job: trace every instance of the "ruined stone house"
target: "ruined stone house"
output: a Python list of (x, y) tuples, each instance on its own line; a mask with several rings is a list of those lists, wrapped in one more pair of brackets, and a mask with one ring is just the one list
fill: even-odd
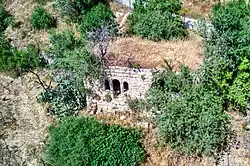
[(152, 75), (153, 69), (138, 69), (126, 67), (114, 66), (109, 66), (105, 71), (108, 75), (105, 80), (104, 79), (101, 83), (99, 79), (92, 85), (88, 87), (91, 91), (87, 97), (88, 107), (89, 111), (99, 112), (106, 111), (112, 112), (117, 111), (122, 111), (129, 110), (128, 104), (128, 100), (139, 99), (145, 99), (146, 94), (151, 85), (152, 79)]

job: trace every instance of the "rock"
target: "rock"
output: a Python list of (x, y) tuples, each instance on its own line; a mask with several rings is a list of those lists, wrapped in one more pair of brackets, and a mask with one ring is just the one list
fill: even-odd
[(125, 115), (121, 115), (123, 116), (120, 116), (120, 120), (125, 120), (127, 117)]
[(146, 122), (139, 122), (138, 121), (137, 126), (144, 128), (149, 128), (150, 126), (150, 124)]
[(247, 131), (250, 131), (250, 123), (248, 124), (243, 128)]

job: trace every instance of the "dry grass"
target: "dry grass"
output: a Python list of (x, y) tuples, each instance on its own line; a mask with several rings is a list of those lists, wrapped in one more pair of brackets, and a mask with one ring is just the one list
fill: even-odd
[(155, 68), (161, 67), (165, 64), (164, 59), (168, 60), (172, 60), (178, 67), (177, 62), (184, 63), (192, 69), (197, 69), (201, 63), (203, 59), (203, 53), (202, 42), (201, 38), (196, 35), (191, 33), (191, 35), (186, 39), (182, 40), (178, 40), (155, 42), (151, 41), (137, 37), (129, 37), (119, 38), (112, 43), (110, 49), (111, 59), (112, 65), (127, 66), (129, 62), (139, 64), (143, 68), (152, 68), (157, 67)]
[(183, 3), (183, 7), (188, 10), (191, 15), (191, 16), (195, 17), (199, 17), (199, 16), (203, 17), (207, 19), (209, 19), (209, 17), (212, 7), (216, 2), (216, 0), (209, 1), (205, 0), (204, 1), (198, 0), (184, 0)]
[[(14, 16), (15, 20), (15, 22), (17, 22), (21, 25), (17, 27), (9, 27), (5, 32), (6, 37), (12, 40), (13, 44), (19, 48), (21, 48), (25, 47), (29, 44), (33, 44), (37, 46), (39, 49), (44, 50), (48, 44), (49, 40), (48, 39), (48, 34), (49, 30), (37, 30), (31, 27), (30, 20), (32, 12), (39, 4), (34, 0), (6, 0), (5, 3), (7, 9), (10, 13), (10, 14)], [(47, 2), (44, 7), (48, 12), (52, 14), (52, 15), (57, 21), (57, 26), (56, 31), (68, 30), (72, 30), (78, 37), (80, 36), (78, 31), (76, 25), (72, 23), (70, 24), (64, 22), (64, 20), (59, 17), (59, 12), (55, 10), (54, 10), (52, 2)]]

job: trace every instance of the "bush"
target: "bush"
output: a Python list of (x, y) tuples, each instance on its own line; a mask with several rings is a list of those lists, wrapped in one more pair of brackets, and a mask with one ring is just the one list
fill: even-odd
[(115, 21), (115, 17), (110, 8), (103, 4), (98, 4), (98, 5), (92, 8), (89, 12), (84, 15), (80, 26), (80, 31), (82, 36), (85, 38), (88, 32), (92, 32), (103, 27), (104, 26), (108, 26), (111, 34), (115, 34), (117, 31), (117, 25)]
[(62, 16), (67, 18), (72, 21), (78, 21), (82, 15), (86, 14), (89, 9), (90, 9), (99, 2), (102, 2), (98, 0), (54, 0), (55, 4), (55, 6), (59, 8), (60, 11)]
[[(214, 28), (211, 31), (209, 36), (205, 36), (205, 62), (203, 67), (204, 73), (204, 83), (207, 88), (211, 90), (216, 90), (220, 96), (222, 96), (224, 100), (224, 105), (227, 106), (231, 105), (244, 112), (245, 112), (246, 101), (249, 100), (248, 96), (248, 92), (247, 88), (243, 88), (248, 86), (246, 71), (240, 70), (240, 66), (244, 63), (243, 60), (249, 60), (249, 54), (250, 30), (249, 23), (250, 25), (249, 14), (250, 10), (249, 5), (247, 5), (245, 1), (240, 0), (238, 1), (233, 1), (223, 4), (219, 4), (213, 7), (211, 19), (212, 24)], [(242, 92), (235, 93), (239, 87), (239, 90), (241, 86), (244, 90), (240, 91)], [(244, 64), (245, 67), (250, 64)]]
[(176, 13), (180, 10), (181, 6), (180, 2), (176, 0), (170, 1), (155, 0), (147, 2), (146, 2), (139, 0), (135, 2), (135, 8), (132, 14), (128, 17), (128, 21), (129, 27), (131, 32), (139, 36), (147, 38), (151, 40), (157, 41), (162, 40), (170, 40), (170, 39), (182, 37), (186, 35), (185, 27), (184, 24), (178, 15), (174, 16), (172, 15)]
[(8, 26), (9, 25), (12, 18), (6, 10), (2, 3), (0, 1), (0, 23), (1, 21), (0, 28), (0, 33), (4, 31)]
[(48, 102), (50, 105), (50, 113), (60, 118), (61, 117), (76, 115), (78, 111), (86, 107), (86, 91), (83, 80), (88, 79), (89, 82), (92, 78), (98, 78), (100, 71), (100, 63), (99, 59), (86, 50), (86, 48), (77, 47), (72, 50), (67, 49), (56, 56), (54, 58), (50, 66), (54, 71), (58, 71), (59, 76), (55, 75), (57, 79), (56, 80), (57, 85), (55, 89), (45, 91), (38, 97), (38, 101), (43, 102)]
[(31, 21), (32, 26), (37, 29), (49, 29), (56, 26), (56, 23), (54, 19), (51, 15), (51, 14), (46, 11), (43, 7), (39, 7), (37, 8), (32, 12)]
[(81, 82), (83, 79), (87, 79), (90, 81), (91, 78), (99, 78), (101, 63), (100, 64), (100, 59), (95, 56), (88, 51), (84, 48), (78, 47), (71, 51), (65, 51), (61, 56), (61, 57), (56, 58), (53, 64), (50, 65), (55, 69), (70, 71), (76, 73), (78, 77), (80, 77), (82, 78)]
[(226, 147), (229, 140), (230, 134), (229, 118), (224, 112), (222, 99), (216, 95), (215, 91), (210, 91), (204, 88), (203, 85), (195, 81), (196, 74), (191, 72), (186, 68), (182, 66), (181, 73), (176, 74), (168, 68), (162, 72), (156, 74), (149, 92), (148, 101), (151, 105), (151, 109), (156, 116), (157, 133), (160, 143), (169, 145), (170, 147), (175, 148), (187, 154), (194, 153), (200, 155), (207, 155), (209, 156), (224, 150)]
[(49, 110), (50, 114), (54, 115), (58, 117), (63, 117), (75, 115), (77, 114), (79, 110), (83, 109), (87, 105), (86, 100), (86, 93), (84, 88), (82, 86), (81, 88), (77, 86), (77, 80), (76, 76), (72, 73), (69, 73), (64, 75), (57, 78), (56, 79), (57, 86), (53, 89), (43, 92), (38, 97), (38, 101), (41, 102), (47, 102), (51, 105), (50, 106)]
[(171, 15), (167, 14), (163, 14), (159, 12), (152, 11), (150, 12), (144, 13), (140, 15), (138, 15), (138, 19), (137, 23), (132, 27), (132, 32), (141, 37), (156, 41), (163, 40), (168, 40), (176, 38), (185, 36), (184, 26), (182, 21), (178, 18), (173, 19)]
[(224, 112), (222, 106), (222, 102), (220, 98), (198, 86), (199, 87), (190, 87), (190, 90), (185, 92), (181, 94), (181, 96), (168, 102), (165, 108), (161, 109), (162, 115), (157, 116), (157, 122), (158, 134), (161, 141), (168, 144), (171, 148), (176, 148), (187, 154), (193, 153), (197, 154), (212, 155), (224, 149), (227, 145), (230, 134), (229, 118)]
[(127, 129), (117, 126), (110, 126), (99, 122), (92, 118), (80, 118), (68, 118), (64, 120), (56, 127), (50, 127), (50, 138), (45, 153), (46, 160), (48, 164), (56, 166), (77, 166), (81, 165), (86, 166), (95, 166), (112, 165), (135, 166), (140, 164), (145, 158), (145, 153), (141, 145), (142, 134), (140, 131), (132, 129)]
[(28, 46), (27, 49), (18, 50), (17, 48), (13, 47), (2, 37), (1, 36), (0, 49), (0, 71), (7, 72), (15, 72), (18, 76), (21, 72), (31, 70), (40, 66), (41, 64), (41, 60), (37, 51), (32, 45)]
[(212, 12), (211, 20), (213, 25), (216, 30), (222, 32), (222, 33), (229, 30), (232, 32), (235, 31), (240, 31), (245, 23), (249, 23), (250, 22), (249, 17), (250, 8), (249, 5), (247, 5), (245, 0), (239, 0), (235, 1), (231, 1), (225, 4), (224, 4), (219, 3), (213, 7)]
[(49, 37), (50, 44), (49, 49), (48, 51), (56, 56), (60, 57), (66, 51), (72, 50), (76, 47), (80, 46), (81, 44), (79, 40), (75, 37), (73, 32), (69, 30), (65, 30), (67, 31), (58, 32), (54, 31), (50, 32)]
[(249, 101), (250, 97), (250, 73), (250, 63), (248, 59), (246, 58), (244, 58), (238, 68), (239, 71), (237, 72), (239, 73), (232, 84), (229, 88), (228, 97), (227, 95), (228, 100), (232, 103), (233, 106), (242, 111), (245, 112), (245, 110), (247, 106), (247, 102)]

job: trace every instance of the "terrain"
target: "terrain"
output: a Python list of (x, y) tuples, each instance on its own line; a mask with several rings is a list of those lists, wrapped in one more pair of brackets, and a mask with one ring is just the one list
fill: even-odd
[[(12, 78), (2, 74), (0, 76), (0, 101), (1, 111), (0, 109), (1, 121), (0, 125), (1, 131), (0, 148), (1, 160), (0, 164), (8, 164), (7, 161), (11, 165), (27, 165), (38, 166), (43, 165), (43, 153), (48, 134), (48, 128), (53, 122), (53, 117), (47, 116), (46, 105), (41, 105), (37, 102), (36, 97), (42, 90), (42, 89), (34, 75), (29, 73), (17, 78)], [(132, 112), (116, 113), (104, 113), (92, 115), (83, 110), (81, 111), (80, 116), (94, 116), (98, 119), (110, 124), (116, 124), (127, 127), (138, 127), (142, 129), (145, 136), (144, 135), (143, 145), (149, 157), (143, 165), (148, 166), (175, 166), (188, 165), (197, 166), (201, 165), (205, 166), (214, 165), (214, 159), (205, 157), (201, 158), (198, 156), (186, 156), (168, 148), (157, 147), (156, 132), (155, 127), (150, 120), (145, 114)], [(250, 140), (249, 133), (243, 130), (242, 127), (247, 119), (234, 112), (231, 113), (233, 127), (234, 131), (237, 135), (233, 140), (231, 148), (228, 154), (223, 154), (219, 165), (224, 166), (229, 165), (246, 166), (250, 164)]]
[[(43, 158), (43, 153), (48, 137), (48, 128), (54, 121), (53, 117), (47, 116), (47, 106), (37, 103), (37, 95), (43, 90), (32, 73), (24, 73), (20, 78), (11, 77), (1, 73), (0, 76), (0, 144), (0, 165), (44, 165)], [(183, 63), (195, 70), (202, 64), (203, 56), (203, 46), (202, 39), (193, 32), (187, 38), (170, 41), (155, 42), (133, 36), (120, 36), (113, 41), (110, 45), (111, 65), (125, 65), (129, 61), (133, 63), (138, 64), (143, 68), (158, 68), (164, 66), (164, 59), (169, 60), (173, 60), (177, 71), (179, 62)], [(137, 127), (143, 130), (144, 136), (143, 145), (149, 158), (142, 164), (148, 166), (163, 166), (190, 165), (194, 166), (205, 165), (203, 166), (215, 165), (216, 161), (212, 158), (197, 156), (187, 156), (169, 148), (157, 146), (156, 134), (156, 130), (154, 125), (147, 116), (138, 112), (113, 113), (103, 113), (95, 115), (91, 115), (82, 109), (80, 116), (94, 116), (98, 119), (110, 124), (116, 124), (127, 127)], [(19, 25), (18, 27), (9, 27), (5, 32), (6, 37), (12, 40), (12, 44), (20, 48), (26, 47), (30, 43), (35, 44), (40, 50), (44, 51), (48, 43), (48, 31), (42, 30), (34, 30), (31, 26), (29, 20), (32, 10), (39, 5), (37, 1), (33, 0), (7, 0), (5, 2), (8, 10), (15, 18)], [(235, 136), (230, 149), (218, 159), (220, 165), (225, 165), (246, 166), (250, 165), (250, 140), (249, 131), (244, 130), (243, 127), (247, 121), (250, 121), (250, 115), (243, 117), (239, 114), (235, 112), (229, 112)], [(58, 11), (54, 10), (51, 2), (47, 2), (45, 8), (52, 13), (57, 20), (57, 26), (56, 31), (71, 29), (79, 38), (80, 34), (77, 30), (77, 25), (73, 23), (67, 23), (59, 17)], [(208, 17), (211, 8), (211, 4), (189, 1), (185, 1), (184, 6), (195, 13), (202, 13), (204, 17)], [(117, 19), (121, 26), (125, 17), (129, 10), (125, 7), (111, 3), (111, 7), (118, 17)], [(46, 71), (38, 71), (42, 76), (46, 77)]]

